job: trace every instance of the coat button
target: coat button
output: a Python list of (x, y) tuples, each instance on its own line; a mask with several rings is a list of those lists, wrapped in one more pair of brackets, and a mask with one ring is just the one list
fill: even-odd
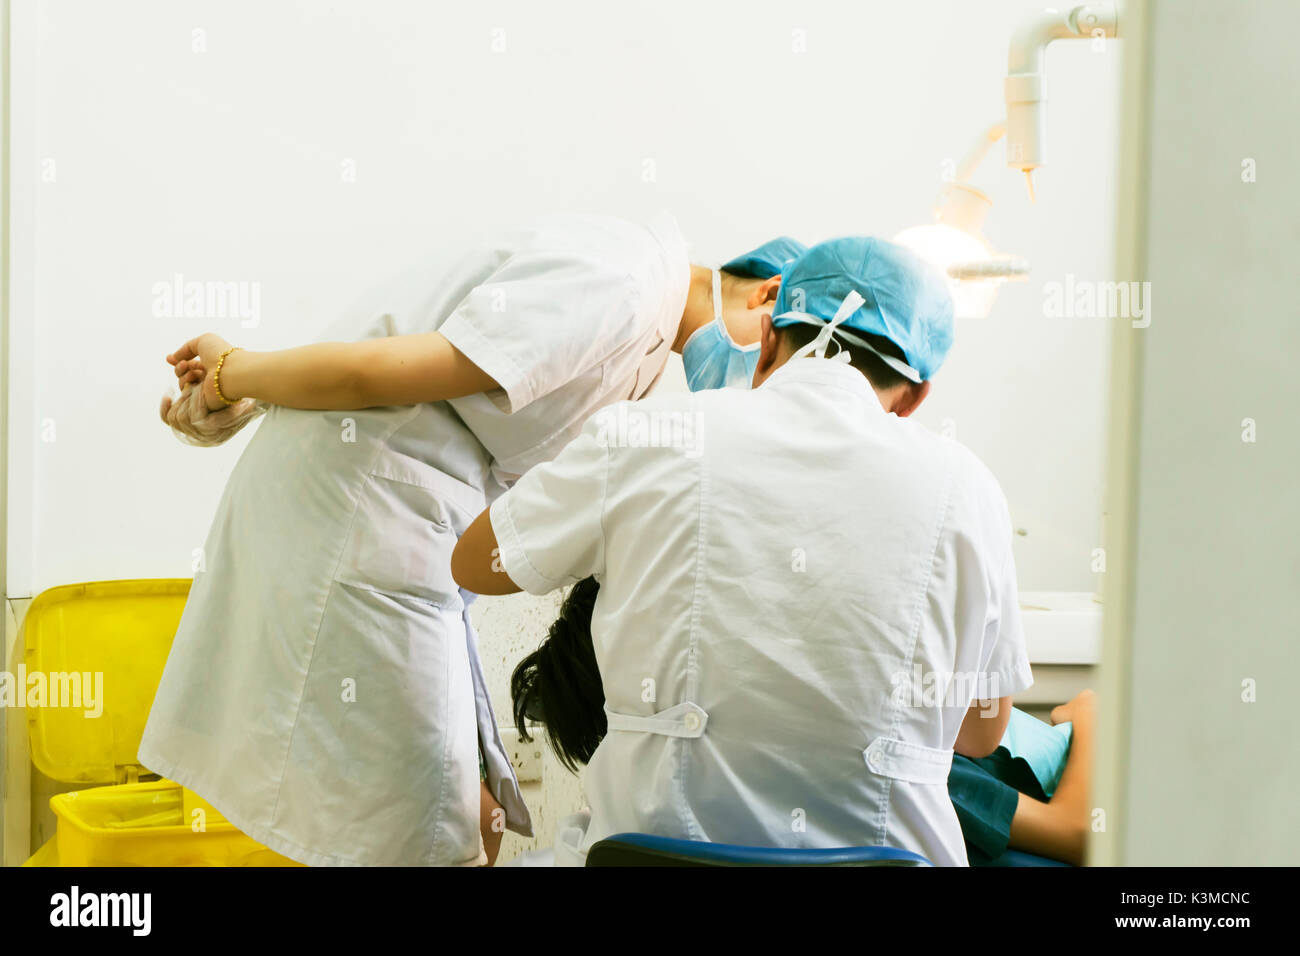
[(873, 769), (879, 769), (881, 765), (881, 757), (878, 750), (871, 750), (868, 755), (867, 760), (869, 766)]
[(700, 728), (700, 717), (695, 713), (692, 712), (685, 715), (683, 722), (684, 726), (687, 730), (694, 731)]

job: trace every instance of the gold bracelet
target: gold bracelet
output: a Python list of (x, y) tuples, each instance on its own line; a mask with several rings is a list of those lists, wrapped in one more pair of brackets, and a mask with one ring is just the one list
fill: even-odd
[(228, 355), (241, 347), (233, 346), (223, 352), (220, 356), (213, 372), (213, 380), (214, 390), (217, 396), (228, 406), (233, 405), (235, 402), (225, 397), (221, 390), (219, 378), (222, 367)]

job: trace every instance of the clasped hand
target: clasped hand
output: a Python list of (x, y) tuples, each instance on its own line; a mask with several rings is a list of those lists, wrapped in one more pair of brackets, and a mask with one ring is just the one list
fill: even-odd
[(179, 398), (164, 395), (160, 407), (160, 417), (183, 442), (204, 447), (219, 445), (227, 441), (264, 410), (264, 406), (252, 398), (241, 399), (228, 406), (217, 394), (208, 369), (216, 367), (217, 358), (231, 346), (224, 339), (214, 334), (208, 333), (191, 340), (166, 358), (177, 378), (181, 391)]

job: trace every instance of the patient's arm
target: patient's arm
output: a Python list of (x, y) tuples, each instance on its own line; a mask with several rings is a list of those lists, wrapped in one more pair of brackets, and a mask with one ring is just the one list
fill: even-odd
[(996, 749), (1006, 731), (1012, 708), (1012, 698), (1008, 696), (995, 699), (977, 700), (971, 704), (963, 720), (954, 748), (957, 753), (970, 758), (984, 758)]
[(1011, 825), (1009, 845), (1013, 848), (1078, 864), (1083, 862), (1090, 809), (1089, 805), (1095, 737), (1095, 693), (1086, 689), (1069, 702), (1054, 709), (1051, 716), (1053, 724), (1072, 721), (1072, 740), (1064, 771), (1050, 802), (1044, 803), (1022, 793)]
[[(375, 338), (352, 343), (325, 343), (269, 352), (252, 352), (241, 349), (228, 353), (220, 369), (220, 391), (227, 400), (250, 398), (293, 408), (349, 410), (390, 405), (407, 405), (455, 398), (499, 388), (498, 383), (471, 361), (438, 332)], [(220, 357), (231, 345), (216, 334), (209, 333), (191, 340), (167, 357), (181, 383), (202, 383), (204, 397), (210, 410), (225, 408), (225, 403), (217, 396), (213, 373)]]

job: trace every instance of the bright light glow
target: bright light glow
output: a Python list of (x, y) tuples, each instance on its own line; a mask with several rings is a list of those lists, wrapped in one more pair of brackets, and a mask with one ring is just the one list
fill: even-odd
[(960, 264), (983, 262), (992, 258), (992, 251), (981, 239), (953, 226), (942, 224), (931, 224), (909, 228), (895, 236), (894, 241), (909, 249), (939, 269), (947, 279), (954, 302), (954, 316), (961, 318), (982, 318), (988, 315), (995, 299), (1001, 280), (996, 278), (958, 280), (949, 274), (949, 267)]

